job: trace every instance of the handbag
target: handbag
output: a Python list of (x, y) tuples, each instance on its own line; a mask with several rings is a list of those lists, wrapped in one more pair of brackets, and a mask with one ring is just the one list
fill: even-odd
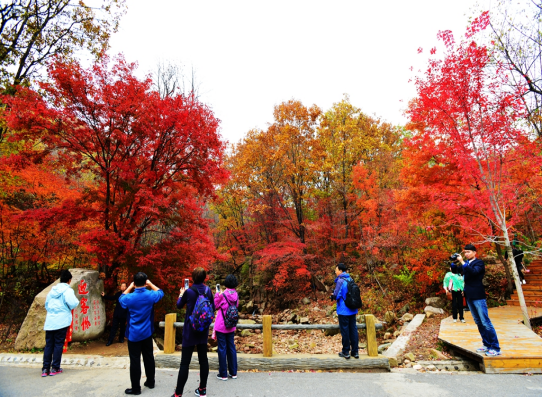
[(446, 295), (447, 299), (452, 300), (452, 293), (453, 285), (453, 281), (450, 277), (449, 285), (448, 283), (448, 289)]

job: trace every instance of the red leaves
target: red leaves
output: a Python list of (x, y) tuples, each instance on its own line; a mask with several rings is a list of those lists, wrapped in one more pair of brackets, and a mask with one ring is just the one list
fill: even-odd
[(484, 11), (479, 17), (475, 18), (471, 24), (468, 28), (466, 34), (466, 38), (470, 38), (471, 37), (478, 32), (486, 29), (490, 22), (490, 20), (489, 11)]
[[(87, 70), (76, 63), (53, 63), (49, 70), (51, 82), (43, 85), (44, 98), (29, 89), (21, 89), (17, 96), (3, 98), (10, 107), (6, 115), (9, 128), (20, 131), (15, 140), (24, 140), (30, 143), (41, 142), (45, 156), (55, 152), (54, 162), (81, 186), (82, 176), (91, 181), (75, 200), (62, 199), (59, 203), (45, 211), (28, 212), (25, 217), (38, 221), (45, 228), (51, 226), (53, 219), (77, 228), (72, 232), (78, 236), (80, 245), (94, 255), (99, 265), (108, 265), (111, 270), (121, 265), (140, 266), (152, 268), (187, 267), (189, 262), (205, 265), (213, 258), (215, 251), (208, 237), (208, 226), (202, 215), (204, 201), (214, 195), (214, 185), (223, 181), (228, 176), (222, 166), (223, 144), (218, 133), (218, 121), (209, 108), (192, 97), (179, 95), (163, 99), (151, 89), (150, 79), (140, 80), (134, 75), (135, 64), (128, 64), (120, 56), (111, 66), (107, 57)], [(11, 158), (12, 163), (26, 167), (24, 159), (36, 160), (33, 151)], [(81, 227), (88, 222), (93, 223), (89, 230)]]
[(449, 49), (454, 45), (455, 41), (454, 37), (451, 30), (445, 30), (443, 31), (439, 31), (437, 34), (437, 38), (443, 41), (447, 48)]
[[(410, 195), (418, 195), (421, 206), (413, 210), (420, 214), (433, 208), (445, 213), (448, 222), (458, 224), (479, 236), (502, 234), (517, 221), (517, 216), (526, 210), (526, 203), (520, 199), (525, 192), (525, 180), (529, 166), (524, 163), (534, 159), (528, 138), (518, 125), (518, 121), (525, 115), (520, 92), (510, 92), (501, 68), (490, 69), (490, 58), (487, 48), (471, 42), (462, 44), (457, 48), (449, 51), (443, 60), (432, 60), (424, 77), (416, 79), (417, 99), (411, 103), (408, 111), (415, 133), (413, 137), (405, 142), (406, 150), (404, 154), (407, 160), (403, 175), (406, 182), (411, 186)], [(485, 13), (468, 29), (471, 35), (487, 26), (489, 17)], [(450, 32), (438, 32), (440, 36), (450, 48), (453, 38)], [(522, 178), (516, 178), (517, 172), (524, 173)]]

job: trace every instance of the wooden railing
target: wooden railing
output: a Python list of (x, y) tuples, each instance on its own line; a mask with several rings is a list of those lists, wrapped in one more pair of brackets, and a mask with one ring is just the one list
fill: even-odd
[[(339, 324), (272, 324), (272, 320), (271, 315), (264, 315), (262, 318), (262, 324), (238, 324), (236, 329), (262, 329), (263, 333), (263, 357), (271, 357), (273, 352), (272, 345), (272, 330), (313, 330), (317, 329), (326, 330), (334, 330), (339, 329)], [(384, 325), (380, 323), (376, 324), (374, 315), (365, 314), (365, 323), (356, 324), (357, 329), (365, 329), (367, 336), (367, 349), (368, 355), (374, 357), (378, 356), (378, 349), (376, 337), (376, 330), (382, 330)], [(176, 322), (177, 313), (166, 314), (165, 321), (159, 323), (159, 327), (165, 327), (164, 340), (164, 354), (170, 354), (175, 352), (175, 328), (183, 328), (184, 322)], [(215, 326), (212, 323), (211, 327)]]

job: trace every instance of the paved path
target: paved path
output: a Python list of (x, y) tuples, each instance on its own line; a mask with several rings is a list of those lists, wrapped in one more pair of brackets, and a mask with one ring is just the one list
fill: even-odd
[[(216, 372), (211, 371), (208, 386), (208, 396), (385, 396), (529, 396), (538, 397), (542, 396), (542, 376), (504, 375), (488, 375), (477, 372), (468, 372), (456, 374), (444, 373), (419, 373), (408, 369), (388, 373), (289, 373), (285, 372), (257, 373), (240, 372), (237, 380), (220, 381), (216, 379)], [(125, 369), (66, 369), (63, 374), (53, 377), (41, 378), (39, 368), (0, 366), (0, 396), (124, 396), (124, 389), (129, 387), (129, 372)], [(177, 369), (158, 369), (156, 378), (157, 384), (155, 389), (151, 390), (144, 387), (141, 397), (150, 396), (170, 396), (176, 383)], [(198, 373), (192, 370), (183, 395), (189, 397), (194, 395), (194, 390), (198, 384)]]

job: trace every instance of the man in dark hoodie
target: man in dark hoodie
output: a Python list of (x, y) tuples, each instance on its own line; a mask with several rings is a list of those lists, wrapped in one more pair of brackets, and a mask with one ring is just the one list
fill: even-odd
[(107, 295), (103, 292), (101, 293), (102, 297), (106, 300), (116, 300), (116, 305), (114, 311), (110, 333), (106, 346), (110, 346), (113, 342), (118, 328), (120, 327), (119, 342), (122, 343), (124, 342), (125, 332), (127, 317), (127, 310), (123, 308), (119, 302), (119, 299), (126, 289), (126, 283), (122, 282), (120, 286), (120, 290), (114, 296)]
[(464, 249), (466, 261), (459, 254), (458, 259), (462, 266), (458, 268), (464, 277), (464, 292), (469, 309), (476, 324), (483, 341), (483, 347), (477, 349), (477, 352), (483, 353), (487, 356), (497, 356), (501, 355), (499, 343), (496, 332), (488, 315), (485, 290), (482, 280), (485, 274), (485, 265), (483, 261), (476, 258), (476, 250), (475, 246), (471, 244), (467, 244)]

